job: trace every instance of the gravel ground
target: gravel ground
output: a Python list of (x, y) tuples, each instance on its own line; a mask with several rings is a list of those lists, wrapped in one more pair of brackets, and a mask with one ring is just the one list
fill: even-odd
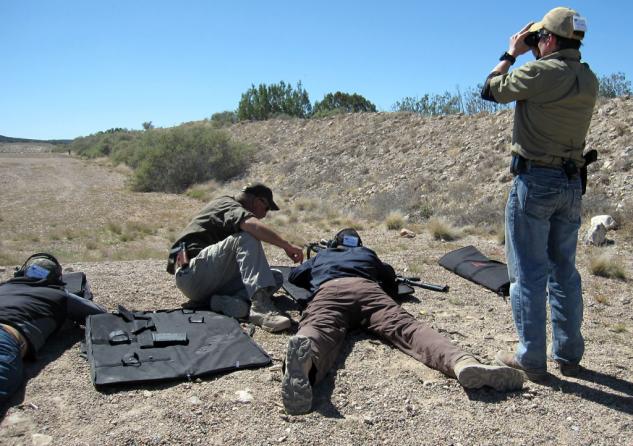
[[(587, 370), (578, 378), (566, 378), (554, 372), (552, 381), (545, 385), (527, 383), (522, 391), (501, 394), (491, 390), (465, 391), (454, 381), (432, 370), (363, 332), (352, 332), (333, 373), (315, 389), (315, 410), (307, 416), (292, 417), (284, 414), (280, 396), (281, 362), (290, 333), (273, 335), (257, 329), (253, 337), (274, 359), (272, 366), (188, 382), (97, 390), (90, 383), (89, 366), (79, 355), (80, 330), (64, 331), (51, 339), (36, 362), (28, 363), (26, 387), (12, 400), (0, 424), (0, 444), (75, 445), (270, 444), (326, 444), (331, 445), (400, 444), (633, 444), (633, 343), (632, 292), (629, 283), (597, 277), (587, 271), (591, 250), (580, 246), (578, 264), (584, 280), (586, 354), (583, 364)], [(378, 226), (360, 231), (366, 245), (376, 247), (383, 258), (401, 271), (415, 268), (426, 281), (451, 285), (447, 294), (416, 290), (415, 298), (403, 303), (403, 307), (488, 363), (499, 349), (513, 349), (516, 339), (509, 304), (497, 296), (438, 267), (437, 258), (451, 250), (471, 243), (493, 258), (503, 260), (503, 247), (490, 240), (469, 235), (453, 243), (436, 241), (423, 232), (412, 239), (401, 239), (397, 233)], [(111, 184), (113, 172), (92, 164), (88, 181), (78, 170), (86, 168), (84, 162), (65, 156), (5, 155), (0, 158), (0, 177), (19, 170), (20, 178), (0, 196), (2, 240), (17, 239), (18, 226), (6, 229), (8, 220), (46, 220), (47, 214), (38, 215), (38, 206), (29, 206), (29, 215), (17, 216), (16, 200), (30, 192), (32, 197), (52, 200), (42, 192), (60, 187), (87, 191), (76, 203), (72, 194), (63, 195), (65, 209), (81, 209), (82, 213), (103, 220), (103, 212), (130, 213), (144, 203), (147, 216), (167, 205), (189, 215), (197, 203), (185, 198), (126, 192), (121, 183)], [(87, 273), (97, 301), (113, 311), (119, 303), (136, 310), (178, 308), (184, 301), (165, 270), (163, 260), (76, 262), (64, 265)], [(630, 243), (617, 231), (608, 235), (615, 242), (610, 248), (630, 261)], [(284, 254), (275, 248), (267, 250), (272, 264), (287, 264)], [(296, 321), (299, 316), (282, 293), (276, 299)], [(1, 268), (1, 279), (9, 278), (12, 264)], [(104, 206), (103, 194), (115, 193), (116, 197)], [(43, 176), (38, 173), (45, 167), (54, 174)], [(68, 226), (81, 224), (69, 217)]]

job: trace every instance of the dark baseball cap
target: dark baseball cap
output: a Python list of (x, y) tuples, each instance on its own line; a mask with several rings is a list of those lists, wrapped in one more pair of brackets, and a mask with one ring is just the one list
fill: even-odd
[(279, 210), (279, 208), (273, 199), (273, 194), (271, 189), (265, 185), (261, 183), (253, 183), (245, 186), (241, 191), (245, 193), (251, 194), (257, 197), (265, 198), (269, 204), (269, 208), (271, 211), (275, 211)]

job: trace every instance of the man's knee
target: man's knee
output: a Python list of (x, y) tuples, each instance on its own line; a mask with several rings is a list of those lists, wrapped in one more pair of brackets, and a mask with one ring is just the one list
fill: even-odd
[(262, 249), (262, 245), (261, 242), (248, 232), (242, 231), (238, 233), (231, 236), (233, 239), (236, 245), (245, 250), (250, 251), (256, 249)]

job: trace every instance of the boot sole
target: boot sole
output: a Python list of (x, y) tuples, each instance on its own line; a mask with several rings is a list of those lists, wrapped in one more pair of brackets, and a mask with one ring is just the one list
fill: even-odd
[(282, 382), (282, 398), (284, 406), (287, 412), (292, 415), (306, 414), (311, 411), (313, 397), (312, 392), (312, 388), (308, 377), (304, 372), (304, 366), (311, 356), (311, 344), (309, 338), (302, 336), (293, 336), (289, 341), (286, 357), (285, 372)]
[(498, 391), (509, 391), (522, 389), (524, 377), (521, 371), (505, 366), (491, 366), (482, 364), (480, 365), (470, 365), (465, 367), (459, 375), (458, 380), (463, 387), (474, 389), (480, 388), (486, 386), (491, 387)]

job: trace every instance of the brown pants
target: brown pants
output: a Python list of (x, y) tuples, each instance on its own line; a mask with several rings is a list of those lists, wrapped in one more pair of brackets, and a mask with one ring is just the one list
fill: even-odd
[(304, 312), (299, 325), (298, 335), (306, 336), (311, 340), (313, 365), (316, 369), (315, 384), (324, 378), (335, 362), (343, 344), (346, 333), (350, 329), (361, 327), (378, 336), (427, 366), (440, 371), (449, 376), (455, 377), (453, 370), (456, 361), (469, 354), (454, 345), (446, 338), (405, 311), (374, 282), (361, 278), (342, 278), (329, 281), (322, 285)]

